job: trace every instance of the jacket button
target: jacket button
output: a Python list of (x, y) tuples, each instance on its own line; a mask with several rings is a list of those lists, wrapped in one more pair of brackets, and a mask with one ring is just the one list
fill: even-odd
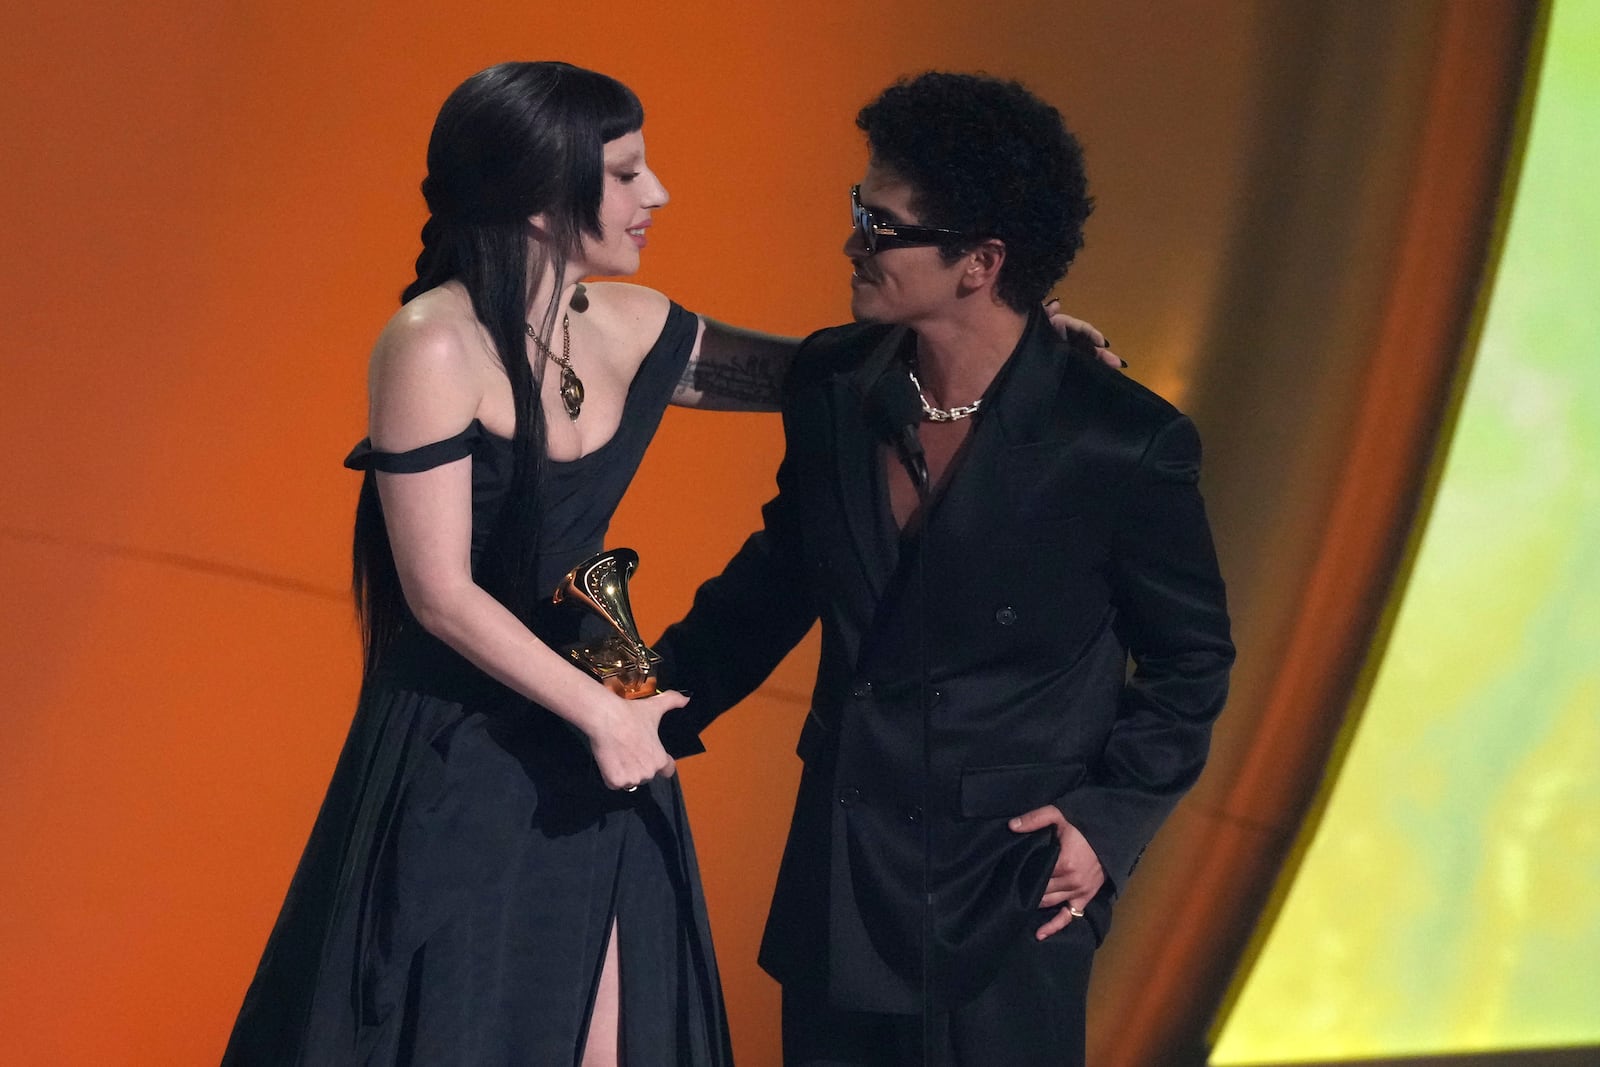
[(852, 695), (858, 699), (867, 697), (871, 692), (872, 687), (870, 681), (864, 680), (856, 683), (852, 689)]
[(840, 790), (838, 796), (838, 800), (841, 805), (847, 807), (854, 805), (859, 798), (859, 791), (854, 788), (848, 787)]
[(914, 823), (920, 821), (922, 814), (922, 808), (919, 806), (912, 806), (905, 811), (905, 818), (907, 822)]
[(940, 690), (934, 689), (929, 694), (929, 704), (936, 706), (942, 702), (944, 695)]
[(996, 611), (995, 616), (996, 621), (999, 625), (1008, 626), (1014, 624), (1017, 618), (1017, 614), (1013, 608), (1009, 606), (1005, 606)]

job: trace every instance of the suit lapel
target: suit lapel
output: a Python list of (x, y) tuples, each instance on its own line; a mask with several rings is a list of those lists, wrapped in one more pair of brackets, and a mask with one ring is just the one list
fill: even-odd
[(891, 520), (886, 520), (887, 504), (883, 486), (879, 435), (867, 420), (867, 398), (874, 384), (906, 340), (907, 331), (900, 327), (890, 331), (853, 373), (836, 375), (831, 382), (830, 401), (832, 410), (834, 455), (841, 504), (853, 549), (874, 599), (879, 598), (896, 565), (897, 550)]
[(1010, 448), (1042, 439), (1049, 433), (1061, 380), (1068, 356), (1041, 313), (1033, 314), (1016, 350), (986, 392), (978, 421), (942, 491), (931, 503), (923, 525), (923, 534), (904, 546), (901, 563), (913, 560), (929, 530), (936, 537), (983, 529), (995, 513), (995, 495), (1008, 475), (1007, 453)]
[(996, 426), (995, 444), (1000, 447), (1031, 443), (1051, 434), (1058, 407), (1058, 396), (1071, 354), (1066, 343), (1057, 336), (1040, 311), (1032, 315), (1014, 357), (1002, 371), (991, 389), (994, 405), (990, 415)]

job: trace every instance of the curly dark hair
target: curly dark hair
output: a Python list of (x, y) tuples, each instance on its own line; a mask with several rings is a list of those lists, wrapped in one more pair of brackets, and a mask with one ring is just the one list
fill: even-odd
[[(1064, 274), (1083, 242), (1083, 226), (1094, 205), (1088, 192), (1081, 147), (1057, 111), (1020, 84), (983, 75), (931, 72), (895, 83), (859, 112), (856, 125), (866, 133), (872, 162), (893, 172), (914, 188), (913, 205), (924, 224), (1001, 239), (1007, 251), (995, 291), (1006, 304), (1022, 313), (1037, 305)], [(948, 260), (972, 248), (972, 241), (955, 240), (940, 247)]]

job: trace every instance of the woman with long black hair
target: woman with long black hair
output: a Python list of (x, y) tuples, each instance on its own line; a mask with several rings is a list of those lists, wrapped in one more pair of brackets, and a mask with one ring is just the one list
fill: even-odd
[[(430, 142), (424, 193), (429, 210), (416, 277), (375, 346), (370, 366), (370, 435), (347, 461), (366, 472), (357, 515), (353, 570), (366, 643), (362, 699), (321, 811), (224, 1057), (227, 1064), (618, 1064), (651, 1064), (725, 1064), (730, 1056), (720, 989), (681, 795), (655, 728), (662, 713), (685, 702), (674, 692), (626, 702), (553, 650), (578, 638), (579, 614), (550, 608), (559, 578), (601, 546), (608, 522), (669, 401), (727, 408), (771, 407), (793, 344), (706, 323), (651, 290), (619, 283), (581, 286), (583, 277), (636, 272), (652, 216), (668, 195), (645, 161), (641, 105), (629, 89), (609, 77), (559, 63), (507, 63), (472, 76), (443, 105)], [(738, 360), (739, 385), (716, 371)]]

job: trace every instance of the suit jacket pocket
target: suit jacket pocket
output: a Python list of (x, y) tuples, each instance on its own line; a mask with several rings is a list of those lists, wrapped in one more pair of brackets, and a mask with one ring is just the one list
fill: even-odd
[(965, 818), (1009, 818), (1049, 803), (1078, 786), (1085, 777), (1086, 769), (1083, 761), (1071, 761), (971, 768), (962, 770), (960, 784), (960, 815)]

